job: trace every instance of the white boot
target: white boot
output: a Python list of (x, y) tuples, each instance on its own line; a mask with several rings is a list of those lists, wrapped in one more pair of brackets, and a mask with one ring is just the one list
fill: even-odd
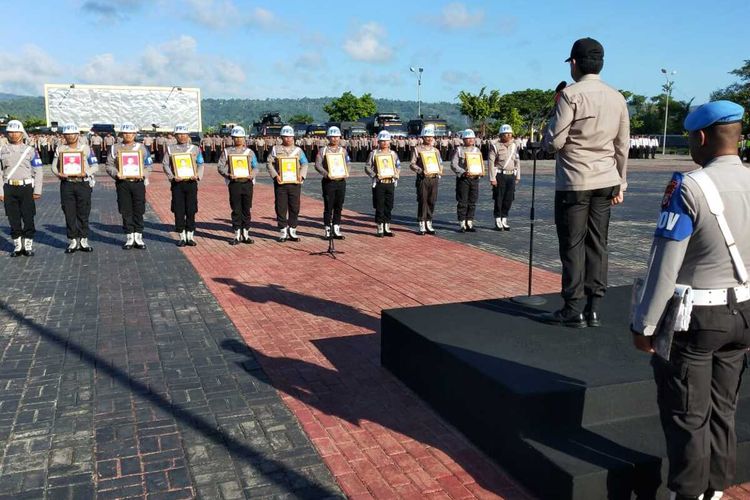
[(465, 220), (461, 220), (460, 223), (460, 232), (465, 232), (467, 228), (466, 222)]
[(504, 230), (508, 231), (510, 228), (507, 218), (502, 218), (502, 223)]
[(137, 232), (135, 233), (134, 234), (134, 247), (137, 249), (145, 249), (146, 247), (142, 237), (142, 233), (138, 232)]
[(386, 236), (393, 237), (394, 235), (390, 228), (390, 223), (387, 223), (387, 221), (384, 225), (384, 233)]
[(376, 236), (379, 237), (383, 237), (384, 233), (384, 224), (382, 223), (378, 223), (377, 225)]
[(433, 221), (429, 220), (427, 221), (426, 222), (426, 229), (428, 234), (435, 234), (435, 231), (433, 227), (432, 222)]
[(135, 242), (134, 237), (134, 233), (128, 233), (126, 236), (126, 241), (124, 245), (123, 244), (123, 249), (124, 249), (128, 250), (133, 248)]
[(23, 251), (24, 255), (29, 256), (34, 256), (33, 245), (33, 240), (30, 238), (24, 238), (24, 246)]
[(421, 235), (424, 235), (426, 231), (425, 228), (425, 222), (423, 221), (419, 221), (419, 229), (418, 233)]
[(194, 231), (187, 231), (186, 233), (186, 237), (187, 245), (193, 247), (197, 245), (196, 241), (194, 239)]
[(78, 250), (78, 241), (76, 238), (72, 238), (70, 239), (69, 240), (69, 244), (65, 251), (66, 254), (71, 254)]
[(496, 218), (495, 219), (495, 229), (500, 230), (500, 231), (504, 230), (504, 226), (502, 222), (502, 218), (498, 217)]
[(242, 234), (240, 229), (236, 229), (234, 234), (234, 238), (230, 241), (230, 245), (235, 245), (239, 244), (242, 240)]
[(180, 234), (180, 238), (177, 244), (178, 247), (182, 247), (186, 246), (187, 242), (187, 238), (186, 231), (183, 230)]
[(334, 238), (342, 240), (345, 238), (342, 234), (341, 232), (340, 225), (334, 223), (333, 228)]
[(328, 240), (329, 239), (331, 238), (331, 230), (330, 226), (325, 226), (324, 233), (324, 239)]
[(289, 239), (294, 242), (296, 242), (300, 240), (296, 232), (296, 228), (290, 227), (289, 230)]
[(475, 232), (476, 230), (474, 227), (474, 225), (473, 220), (468, 220), (466, 221), (467, 231), (470, 232)]
[(19, 237), (14, 239), (14, 249), (12, 253), (11, 251), (11, 257), (14, 257), (22, 255), (23, 251), (23, 242), (22, 238)]
[(288, 227), (284, 227), (280, 229), (280, 235), (278, 239), (279, 242), (283, 242), (287, 241), (288, 237)]
[(253, 242), (255, 241), (251, 238), (249, 229), (246, 228), (242, 230), (243, 239), (244, 243), (249, 244), (255, 243)]
[(81, 238), (79, 242), (79, 249), (84, 252), (92, 252), (93, 248), (88, 244), (88, 239), (86, 238)]

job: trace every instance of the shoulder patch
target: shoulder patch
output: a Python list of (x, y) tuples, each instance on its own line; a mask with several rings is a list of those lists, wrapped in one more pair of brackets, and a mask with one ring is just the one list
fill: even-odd
[(672, 178), (667, 186), (662, 201), (661, 212), (657, 224), (655, 236), (669, 239), (677, 241), (682, 241), (691, 235), (693, 231), (693, 221), (683, 204), (680, 194), (684, 176), (680, 173), (674, 173)]

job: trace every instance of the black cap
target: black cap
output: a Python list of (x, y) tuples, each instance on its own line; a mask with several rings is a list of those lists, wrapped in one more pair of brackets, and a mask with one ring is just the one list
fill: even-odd
[(603, 46), (596, 40), (591, 38), (583, 38), (576, 41), (572, 46), (570, 56), (565, 62), (568, 62), (572, 59), (580, 60), (583, 59), (587, 59), (597, 61), (603, 60), (604, 54)]

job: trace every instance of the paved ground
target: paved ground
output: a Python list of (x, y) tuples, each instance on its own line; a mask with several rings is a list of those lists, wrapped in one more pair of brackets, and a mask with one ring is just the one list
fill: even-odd
[[(271, 187), (265, 179), (256, 186), (254, 221), (257, 244), (231, 248), (226, 188), (211, 168), (200, 190), (199, 246), (181, 251), (173, 246), (168, 184), (157, 172), (149, 189), (148, 251), (123, 252), (112, 184), (105, 179), (97, 186), (93, 217), (95, 253), (64, 256), (65, 237), (55, 182), (49, 183), (37, 217), (41, 231), (37, 258), (7, 259), (0, 301), (0, 498), (232, 498), (348, 496), (354, 498), (529, 498), (522, 489), (379, 365), (379, 312), (385, 308), (514, 295), (525, 291), (528, 226), (517, 219), (510, 234), (485, 230), (470, 236), (453, 232), (452, 179), (443, 178), (438, 238), (413, 235), (414, 179), (405, 177), (398, 189), (396, 217), (410, 227), (398, 227), (396, 239), (374, 239), (369, 193), (365, 178), (351, 178), (346, 206), (363, 213), (347, 212), (340, 258), (313, 254), (327, 248), (320, 235), (319, 180), (312, 178), (304, 185), (302, 243), (276, 244)], [(612, 233), (614, 282), (625, 282), (642, 270), (655, 210), (672, 166), (690, 167), (670, 161), (633, 169), (630, 203), (615, 216)], [(557, 290), (556, 240), (548, 219), (552, 188), (549, 164), (540, 164), (539, 216), (535, 293)], [(0, 208), (0, 251), (10, 250), (6, 220)], [(490, 225), (489, 189), (483, 189), (482, 223)], [(524, 183), (518, 195), (515, 212), (528, 215)], [(732, 490), (726, 498), (750, 499), (750, 485)]]

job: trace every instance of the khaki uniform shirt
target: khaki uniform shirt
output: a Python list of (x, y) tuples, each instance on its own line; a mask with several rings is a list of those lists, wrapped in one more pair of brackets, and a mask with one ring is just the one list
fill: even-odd
[(503, 175), (511, 175), (515, 174), (517, 179), (520, 179), (520, 159), (518, 153), (518, 147), (515, 141), (511, 141), (507, 143), (498, 142), (490, 143), (488, 163), (489, 167), (489, 178), (490, 182), (495, 180), (497, 173), (502, 171)]
[[(0, 196), (4, 196), (4, 188), (6, 183), (10, 180), (18, 181), (32, 179), (33, 191), (34, 195), (41, 195), (43, 184), (43, 172), (42, 163), (34, 147), (23, 143), (19, 144), (8, 144), (0, 147)], [(18, 168), (13, 169), (18, 163)]]

